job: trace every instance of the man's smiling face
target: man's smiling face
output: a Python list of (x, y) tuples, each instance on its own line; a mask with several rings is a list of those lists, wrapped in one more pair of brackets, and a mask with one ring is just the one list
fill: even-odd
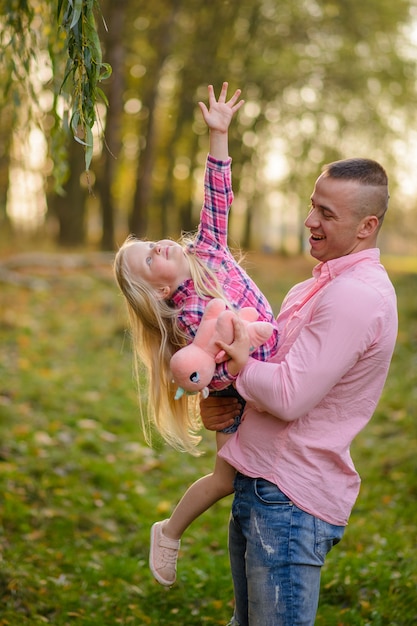
[(362, 219), (358, 211), (358, 197), (360, 193), (360, 184), (356, 181), (332, 178), (325, 173), (317, 179), (311, 199), (311, 207), (304, 224), (310, 231), (310, 254), (319, 261), (323, 262), (344, 256), (362, 249), (363, 241), (358, 235)]

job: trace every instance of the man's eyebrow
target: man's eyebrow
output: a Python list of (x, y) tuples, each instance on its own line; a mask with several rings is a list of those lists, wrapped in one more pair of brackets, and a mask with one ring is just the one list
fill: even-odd
[(327, 211), (333, 213), (334, 213), (334, 210), (331, 208), (327, 206), (323, 205), (319, 205), (319, 206), (323, 211)]
[(331, 208), (327, 206), (323, 205), (319, 203), (315, 203), (312, 197), (310, 199), (311, 206), (314, 206), (312, 207), (317, 208), (323, 211), (327, 211), (333, 214), (335, 214), (335, 211)]

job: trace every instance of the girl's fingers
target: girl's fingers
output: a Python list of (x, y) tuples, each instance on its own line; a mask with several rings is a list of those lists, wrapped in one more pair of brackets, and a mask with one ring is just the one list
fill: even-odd
[(224, 103), (226, 100), (228, 85), (228, 83), (227, 82), (223, 82), (218, 102), (220, 102)]
[(244, 103), (244, 99), (239, 101), (238, 100), (241, 94), (241, 90), (237, 89), (231, 98), (226, 102), (227, 95), (228, 83), (224, 81), (221, 90), (218, 101), (216, 98), (213, 85), (208, 85), (208, 100), (209, 108), (204, 103), (200, 102), (198, 104), (204, 116), (210, 113), (209, 109), (215, 110), (216, 104), (225, 105), (230, 108), (233, 114), (241, 108)]
[(198, 106), (199, 106), (202, 112), (204, 117), (208, 114), (208, 110), (206, 104), (203, 102), (198, 102)]
[(233, 105), (234, 105), (236, 101), (237, 101), (241, 93), (241, 90), (239, 89), (238, 88), (230, 99), (228, 103), (228, 104)]
[(208, 88), (208, 96), (209, 106), (211, 106), (216, 102), (213, 85), (209, 85)]
[(240, 101), (232, 107), (233, 114), (234, 113), (237, 111), (244, 105), (245, 101), (243, 100)]
[(239, 101), (238, 100), (241, 94), (241, 90), (239, 88), (235, 93), (230, 99), (227, 104), (228, 104), (234, 113), (242, 107), (244, 103), (244, 99)]

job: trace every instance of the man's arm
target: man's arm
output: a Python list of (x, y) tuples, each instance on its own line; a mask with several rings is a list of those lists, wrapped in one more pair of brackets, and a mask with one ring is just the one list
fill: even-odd
[(260, 411), (264, 411), (285, 421), (293, 421), (304, 415), (321, 401), (333, 386), (337, 384), (373, 343), (380, 332), (379, 313), (384, 305), (379, 293), (360, 281), (334, 283), (321, 298), (310, 319), (303, 324), (293, 344), (280, 362), (262, 362), (249, 358), (248, 362), (242, 367), (247, 357), (247, 347), (243, 330), (237, 333), (239, 323), (235, 323), (235, 334), (234, 341), (230, 346), (220, 344), (230, 358), (228, 362), (229, 370), (235, 375), (239, 372), (235, 385), (240, 394)]

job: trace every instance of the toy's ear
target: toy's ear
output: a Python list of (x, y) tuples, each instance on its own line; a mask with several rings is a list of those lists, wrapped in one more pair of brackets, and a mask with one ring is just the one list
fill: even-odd
[(222, 300), (218, 298), (214, 298), (207, 304), (204, 313), (203, 317), (204, 321), (213, 319), (217, 319), (222, 312), (226, 310), (226, 305)]

